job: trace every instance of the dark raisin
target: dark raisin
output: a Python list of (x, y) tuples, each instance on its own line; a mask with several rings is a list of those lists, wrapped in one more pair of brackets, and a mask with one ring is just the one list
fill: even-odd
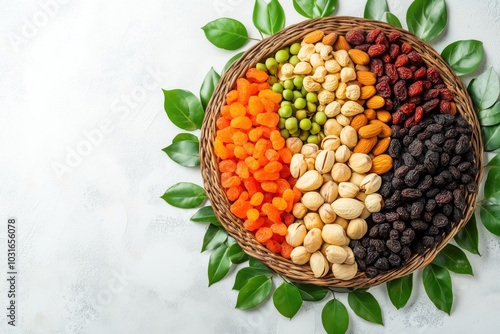
[(422, 151), (423, 147), (422, 142), (418, 140), (415, 140), (409, 145), (408, 149), (409, 153), (414, 157), (417, 157), (422, 154)]
[(450, 157), (448, 153), (444, 152), (441, 155), (440, 160), (440, 164), (443, 166), (448, 166), (448, 165), (450, 162)]
[(432, 177), (429, 175), (425, 175), (421, 182), (419, 184), (417, 188), (419, 190), (423, 192), (427, 191), (432, 185)]
[(391, 267), (396, 268), (400, 266), (401, 264), (401, 257), (399, 255), (395, 254), (390, 254), (388, 258), (389, 264), (390, 262)]
[(453, 166), (457, 166), (461, 161), (461, 156), (456, 156), (452, 157), (449, 163), (449, 165)]
[(387, 198), (391, 193), (391, 183), (383, 183), (381, 187), (379, 192), (382, 197)]
[[(391, 84), (395, 84), (398, 81), (399, 77), (397, 70), (395, 65), (390, 63), (386, 63), (385, 65), (384, 63), (384, 73), (389, 77), (390, 81)], [(394, 92), (396, 97), (397, 97), (396, 92)]]
[(352, 45), (359, 45), (364, 43), (365, 39), (365, 38), (363, 34), (360, 30), (349, 30), (345, 35), (345, 37), (348, 43), (349, 43)]
[(401, 250), (400, 255), (404, 260), (408, 260), (410, 258), (411, 254), (411, 249), (407, 246), (403, 246)]
[(440, 227), (440, 228), (445, 226), (448, 225), (449, 221), (447, 217), (443, 214), (441, 213), (437, 213), (433, 218), (432, 224), (436, 226), (436, 227)]
[(368, 234), (370, 238), (377, 238), (379, 235), (379, 225), (375, 225), (371, 227)]
[(428, 199), (426, 202), (425, 209), (426, 211), (431, 212), (435, 210), (437, 204), (435, 200), (436, 199)]
[(421, 220), (412, 220), (411, 222), (411, 226), (416, 230), (418, 231), (421, 230), (426, 230), (428, 228), (428, 224)]
[(461, 172), (465, 172), (470, 168), (472, 164), (470, 162), (466, 161), (465, 162), (461, 162), (461, 163), (457, 165), (457, 169)]
[(423, 211), (424, 209), (424, 202), (420, 201), (413, 202), (410, 215), (412, 219), (418, 219)]
[(432, 187), (432, 188), (428, 190), (425, 194), (426, 198), (433, 198), (439, 193), (440, 189), (436, 187)]
[(373, 251), (368, 250), (367, 254), (365, 258), (366, 264), (369, 265), (373, 264), (378, 258), (379, 257), (379, 253), (375, 251), (371, 250)]
[(433, 247), (435, 242), (433, 237), (431, 236), (425, 236), (422, 238), (422, 242), (424, 246), (424, 247), (429, 248)]
[(464, 192), (459, 189), (457, 189), (453, 191), (454, 204), (457, 208), (461, 210), (465, 209), (466, 205), (465, 199)]
[(458, 169), (457, 167), (453, 166), (449, 166), (449, 170), (452, 175), (454, 179), (459, 180), (461, 177), (461, 173)]
[(440, 100), (438, 99), (432, 99), (423, 104), (422, 107), (426, 113), (431, 111), (436, 108), (439, 104)]
[(353, 252), (356, 259), (364, 259), (366, 257), (367, 251), (366, 253), (366, 248), (362, 246), (357, 246), (353, 248)]
[(403, 207), (398, 207), (396, 210), (396, 211), (401, 219), (405, 220), (409, 219), (409, 212)]
[(383, 76), (384, 72), (383, 63), (380, 59), (374, 59), (372, 58), (370, 62), (370, 71), (374, 73), (379, 77)]
[(409, 187), (412, 187), (418, 183), (419, 179), (419, 175), (418, 171), (414, 170), (410, 170), (404, 178), (404, 180), (405, 184)]
[(399, 231), (395, 229), (391, 229), (393, 230), (390, 230), (389, 234), (389, 238), (392, 239), (399, 239)]
[(378, 82), (376, 86), (377, 94), (384, 98), (390, 98), (392, 94), (392, 91), (390, 87), (388, 82)]
[(442, 213), (446, 216), (451, 216), (451, 215), (453, 211), (453, 207), (452, 205), (448, 203), (448, 204), (443, 205), (442, 209)]
[(403, 189), (401, 192), (402, 197), (410, 199), (414, 199), (419, 198), (422, 196), (422, 192), (420, 190), (412, 188), (405, 188), (407, 189)]
[(467, 135), (461, 135), (457, 142), (455, 149), (455, 153), (460, 155), (465, 153), (466, 152), (470, 149), (470, 141)]
[(385, 257), (381, 257), (376, 261), (374, 265), (377, 269), (382, 270), (388, 270), (390, 267), (388, 259)]
[(402, 147), (401, 142), (398, 140), (391, 140), (387, 153), (393, 158), (398, 158)]
[(390, 236), (389, 235), (391, 228), (389, 223), (384, 223), (379, 225), (379, 229), (378, 232), (380, 237), (386, 239)]
[[(408, 153), (403, 153), (402, 158), (405, 164), (410, 167), (414, 167), (416, 164), (415, 158), (412, 155)], [(392, 144), (392, 141), (391, 142)]]
[(408, 94), (406, 86), (406, 82), (403, 80), (401, 80), (397, 81), (397, 79), (393, 82), (395, 82), (393, 89), (395, 97), (400, 101), (404, 101), (408, 98)]
[(393, 229), (399, 231), (397, 232), (402, 232), (406, 228), (406, 224), (402, 221), (401, 220), (397, 220), (392, 223)]
[(467, 184), (467, 191), (471, 193), (477, 193), (478, 191), (478, 186), (476, 182), (472, 181), (468, 183)]
[(366, 263), (365, 261), (360, 259), (356, 259), (356, 260), (358, 267), (359, 270), (364, 271), (366, 270)]
[(379, 274), (379, 270), (376, 268), (372, 266), (366, 268), (365, 273), (368, 278), (372, 278), (377, 276)]
[[(442, 145), (445, 141), (446, 139), (442, 133), (438, 133), (433, 135), (432, 134), (431, 140), (434, 144), (438, 145)], [(453, 139), (448, 139), (451, 140), (455, 140)]]

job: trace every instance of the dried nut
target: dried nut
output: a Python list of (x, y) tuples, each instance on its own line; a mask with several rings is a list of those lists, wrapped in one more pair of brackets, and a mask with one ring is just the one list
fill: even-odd
[(332, 207), (334, 211), (337, 215), (346, 219), (354, 219), (359, 217), (363, 211), (364, 205), (363, 203), (355, 199), (347, 198), (338, 198), (332, 203)]
[(356, 64), (359, 65), (365, 65), (369, 64), (370, 60), (370, 59), (369, 55), (365, 52), (361, 50), (355, 49), (350, 49), (348, 52), (352, 61)]
[(346, 92), (347, 84), (343, 82), (340, 82), (335, 92), (335, 95), (337, 99), (345, 99), (346, 97)]
[(330, 173), (325, 174), (321, 175), (323, 176), (323, 184), (327, 183), (328, 182), (333, 180)]
[(319, 147), (315, 144), (306, 144), (302, 146), (301, 151), (301, 152), (304, 156), (304, 158), (315, 158), (319, 149)]
[(301, 177), (307, 170), (307, 164), (304, 158), (303, 154), (298, 153), (293, 155), (290, 164), (290, 172), (292, 176), (292, 177), (297, 178)]
[(338, 63), (340, 66), (345, 67), (349, 64), (350, 58), (348, 52), (345, 50), (338, 50), (333, 53), (335, 59)]
[(324, 150), (330, 150), (334, 151), (338, 149), (340, 145), (340, 139), (338, 136), (334, 135), (329, 135), (324, 138), (323, 139), (321, 143), (321, 148)]
[(327, 45), (323, 45), (320, 49), (319, 53), (324, 60), (327, 60), (333, 58), (332, 51), (333, 53), (333, 49), (331, 46)]
[(293, 249), (290, 255), (291, 260), (294, 264), (301, 265), (305, 264), (310, 261), (311, 253), (307, 252), (307, 251), (304, 246), (298, 246)]
[(303, 244), (306, 250), (307, 251), (311, 253), (315, 252), (315, 251), (319, 250), (323, 242), (322, 237), (322, 233), (320, 229), (318, 228), (313, 228), (308, 232), (304, 239), (304, 244)]
[(340, 162), (343, 163), (347, 162), (350, 157), (352, 152), (350, 150), (346, 145), (342, 145), (338, 147), (338, 148), (335, 152), (335, 158), (336, 162)]
[(329, 203), (324, 203), (318, 210), (321, 219), (324, 224), (328, 224), (332, 223), (336, 219), (336, 215), (333, 209)]
[(350, 100), (355, 101), (359, 99), (360, 97), (360, 89), (358, 85), (348, 85), (346, 89), (346, 98)]
[(335, 94), (327, 90), (322, 90), (317, 94), (318, 101), (320, 104), (321, 105), (327, 105), (335, 100)]
[(381, 121), (381, 122), (388, 123), (392, 121), (392, 118), (391, 113), (385, 110), (381, 110), (377, 111), (377, 119)]
[(314, 170), (315, 168), (315, 158), (310, 157), (310, 158), (305, 159), (306, 164), (307, 168), (307, 170)]
[(325, 81), (325, 77), (327, 74), (328, 73), (324, 66), (319, 66), (314, 70), (314, 74), (312, 76), (313, 80), (319, 83), (323, 83)]
[(378, 124), (376, 123), (372, 123), (361, 127), (358, 131), (360, 137), (365, 138), (369, 138), (376, 137), (382, 131), (382, 127)]
[(329, 181), (325, 183), (324, 183), (320, 190), (320, 193), (323, 198), (325, 202), (330, 204), (337, 198), (338, 194), (338, 184), (333, 181)]
[(305, 43), (307, 44), (302, 45), (298, 54), (297, 55), (300, 61), (305, 62), (309, 62), (310, 60), (311, 55), (314, 54), (315, 50), (315, 46), (313, 44), (309, 44)]
[(322, 87), (320, 83), (315, 82), (312, 76), (305, 76), (303, 80), (303, 85), (304, 89), (309, 92), (313, 92), (320, 91)]
[(338, 62), (334, 59), (330, 59), (326, 61), (324, 65), (328, 72), (331, 73), (331, 74), (340, 72), (342, 68)]
[(349, 149), (353, 149), (356, 145), (358, 140), (358, 134), (354, 128), (348, 125), (343, 128), (340, 134), (340, 140), (341, 144), (346, 145)]
[(332, 166), (331, 174), (333, 181), (337, 182), (341, 182), (349, 180), (351, 176), (351, 170), (346, 164), (342, 163), (335, 163), (333, 167)]
[(381, 195), (377, 193), (372, 193), (374, 194), (369, 194), (365, 199), (365, 205), (368, 211), (372, 213), (379, 212), (381, 209), (383, 205), (383, 200)]
[(328, 119), (324, 125), (323, 128), (324, 132), (326, 136), (333, 135), (339, 136), (341, 131), (343, 128), (343, 126), (335, 119)]
[(383, 174), (387, 172), (392, 169), (393, 163), (392, 157), (386, 154), (382, 154), (377, 156), (373, 158), (372, 163), (373, 164), (370, 170), (370, 172), (372, 172), (378, 174)]
[[(371, 213), (366, 207), (366, 205), (363, 209), (363, 210), (359, 218), (363, 219), (367, 219), (370, 215), (371, 217)], [(366, 197), (365, 198), (366, 200)]]
[(327, 247), (325, 251), (327, 260), (331, 263), (337, 263), (339, 264), (344, 263), (347, 257), (347, 253), (342, 246), (331, 245)]
[(321, 30), (317, 30), (313, 31), (304, 36), (303, 41), (306, 43), (310, 43), (312, 44), (317, 42), (321, 40), (324, 36), (324, 32)]
[(351, 175), (351, 177), (348, 181), (354, 184), (359, 188), (361, 184), (361, 181), (364, 179), (365, 175), (366, 174), (362, 174), (355, 172), (354, 171)]
[(356, 145), (353, 150), (354, 153), (363, 153), (368, 154), (373, 148), (377, 143), (378, 141), (377, 137), (372, 137), (370, 138), (361, 138)]
[(343, 67), (340, 73), (341, 77), (341, 81), (345, 83), (356, 79), (356, 73), (353, 68), (347, 67)]
[(302, 75), (306, 75), (311, 73), (312, 71), (312, 67), (309, 62), (301, 61), (295, 65), (293, 72), (295, 74)]
[(337, 216), (337, 217), (333, 223), (334, 224), (336, 224), (340, 226), (345, 230), (346, 230), (348, 225), (348, 221), (344, 218)]
[(355, 198), (363, 202), (364, 202), (364, 199), (365, 201), (367, 195), (363, 192), (362, 193), (361, 191), (357, 193)]
[(330, 266), (327, 260), (320, 251), (315, 251), (311, 256), (309, 261), (311, 269), (312, 270), (315, 277), (318, 278), (325, 276), (328, 272), (330, 268)]
[(338, 185), (338, 192), (341, 197), (346, 198), (354, 198), (359, 191), (359, 187), (354, 184), (350, 182), (340, 182)]
[(304, 239), (307, 233), (306, 226), (303, 224), (295, 222), (288, 226), (288, 230), (285, 238), (288, 244), (292, 246), (293, 247), (297, 247), (303, 244)]
[[(334, 44), (334, 49), (337, 50), (347, 50), (351, 49), (351, 47), (344, 36), (340, 35), (341, 36), (338, 36), (337, 40)], [(349, 59), (350, 61), (350, 58)]]
[(303, 203), (299, 202), (298, 202), (294, 204), (292, 209), (292, 213), (294, 216), (295, 217), (301, 219), (307, 214), (307, 208)]
[(359, 131), (360, 128), (368, 124), (368, 120), (365, 114), (363, 113), (362, 113), (353, 117), (353, 118), (350, 125), (357, 131)]
[[(379, 109), (385, 106), (385, 99), (378, 95), (375, 95), (366, 101), (366, 107), (370, 109)], [(372, 86), (374, 84), (373, 82)]]
[(321, 253), (326, 257), (326, 249), (329, 245), (330, 247), (330, 244), (323, 242), (323, 243), (320, 249)]
[(300, 138), (295, 137), (291, 137), (287, 139), (286, 140), (286, 146), (291, 152), (294, 155), (300, 152), (302, 148), (303, 144), (302, 140), (300, 140)]
[[(339, 83), (337, 78), (336, 76), (331, 74), (327, 74), (325, 77), (323, 84), (322, 82), (322, 87), (327, 90), (332, 92), (336, 90), (338, 86)], [(339, 111), (340, 113), (340, 108)]]
[(311, 191), (303, 194), (301, 201), (309, 210), (313, 211), (317, 211), (322, 204), (324, 203), (324, 200), (320, 193), (315, 191)]
[(333, 101), (327, 105), (326, 104), (325, 111), (324, 111), (327, 117), (331, 118), (337, 116), (341, 111), (341, 107), (340, 103), (336, 101)]
[(360, 189), (362, 192), (363, 190), (366, 195), (371, 194), (376, 192), (380, 189), (382, 181), (382, 178), (378, 175), (374, 173), (370, 173), (364, 177), (360, 184)]
[(315, 51), (318, 55), (320, 52), (320, 51), (324, 46), (324, 44), (320, 42), (316, 42), (318, 43), (315, 43)]
[(308, 231), (314, 228), (322, 229), (324, 225), (318, 213), (314, 212), (310, 212), (304, 216), (304, 224)]
[[(369, 71), (359, 71), (355, 74), (357, 74), (357, 80), (364, 86), (372, 86), (376, 84), (377, 80), (376, 76), (373, 72)], [(371, 108), (374, 109), (379, 109), (377, 108)]]
[(340, 246), (345, 244), (347, 237), (344, 229), (340, 225), (336, 224), (328, 224), (323, 227), (322, 232), (322, 237), (325, 242), (334, 245)]
[(368, 226), (365, 220), (360, 218), (352, 219), (349, 223), (346, 231), (347, 235), (350, 239), (357, 240), (361, 239), (366, 233), (368, 229)]
[[(335, 118), (339, 124), (343, 126), (343, 127), (351, 125), (350, 124), (351, 118), (346, 116), (342, 114), (338, 114)], [(336, 100), (340, 103), (341, 103), (341, 100)]]
[(313, 68), (314, 69), (315, 69), (320, 66), (324, 66), (324, 61), (320, 55), (316, 53), (315, 53), (311, 55), (310, 59), (310, 63)]
[(376, 156), (383, 154), (387, 150), (390, 145), (391, 138), (389, 137), (385, 137), (387, 138), (380, 139), (373, 149), (372, 152), (373, 155)]
[(376, 94), (376, 88), (373, 86), (362, 86), (360, 92), (360, 99), (366, 100), (372, 97)]
[(361, 153), (353, 153), (349, 159), (348, 166), (354, 171), (358, 173), (365, 173), (369, 171), (372, 167), (372, 160), (367, 154)]
[(342, 107), (341, 109), (341, 113), (346, 116), (354, 116), (360, 114), (364, 112), (364, 109), (358, 102), (354, 101), (346, 101)]
[(370, 69), (370, 67), (368, 66), (362, 65), (358, 65), (358, 63), (355, 67), (356, 71), (369, 71)]
[(335, 162), (335, 152), (331, 150), (321, 150), (317, 156), (315, 160), (315, 169), (319, 172), (323, 174), (328, 173), (330, 172)]
[(351, 264), (355, 263), (355, 257), (353, 252), (351, 248), (347, 246), (342, 246), (342, 247), (346, 252), (347, 256), (344, 262), (346, 264)]
[(336, 42), (337, 38), (337, 34), (335, 33), (329, 33), (323, 37), (322, 42), (325, 45), (329, 45), (331, 46)]
[(332, 267), (332, 272), (335, 277), (341, 280), (349, 280), (355, 277), (357, 273), (358, 268), (357, 267), (357, 263), (355, 262), (352, 264), (333, 264)]
[(288, 80), (286, 79), (291, 79), (295, 77), (295, 75), (294, 74), (293, 76), (294, 66), (288, 63), (286, 63), (279, 67), (277, 75), (280, 80), (283, 81)]

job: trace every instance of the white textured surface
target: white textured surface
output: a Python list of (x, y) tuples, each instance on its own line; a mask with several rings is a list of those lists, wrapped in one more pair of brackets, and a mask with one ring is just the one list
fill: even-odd
[[(220, 70), (232, 53), (216, 49), (204, 37), (201, 26), (221, 16), (233, 17), (245, 23), (254, 38), (259, 35), (251, 23), (252, 0), (175, 1), (91, 0), (60, 0), (60, 6), (48, 8), (52, 16), (42, 14), (40, 5), (51, 1), (1, 0), (0, 15), (0, 125), (0, 268), (5, 268), (6, 256), (5, 238), (7, 216), (18, 217), (19, 270), (18, 285), (18, 327), (7, 326), (5, 315), (0, 316), (0, 333), (322, 333), (321, 310), (324, 303), (307, 303), (292, 321), (280, 317), (271, 302), (256, 310), (243, 312), (234, 308), (237, 294), (231, 288), (235, 274), (208, 289), (207, 272), (208, 254), (199, 252), (205, 227), (188, 221), (193, 212), (169, 207), (160, 197), (167, 188), (180, 180), (201, 181), (199, 171), (178, 167), (161, 151), (178, 132), (164, 114), (162, 89), (182, 88), (196, 92), (211, 65)], [(363, 333), (498, 333), (500, 298), (500, 239), (488, 233), (480, 226), (480, 250), (483, 257), (469, 256), (475, 270), (475, 277), (453, 275), (455, 299), (451, 318), (436, 309), (427, 298), (419, 279), (408, 306), (399, 312), (389, 303), (384, 286), (371, 289), (383, 307), (385, 327), (370, 324), (351, 314), (350, 332)], [(472, 3), (464, 0), (448, 0), (449, 18), (446, 33), (432, 43), (438, 51), (457, 39), (478, 39), (483, 41), (486, 55), (484, 66), (465, 81), (492, 65), (500, 74), (500, 2), (493, 0)], [(336, 15), (362, 16), (365, 1), (341, 0)], [(410, 1), (389, 1), (392, 11), (403, 21)], [(287, 13), (287, 25), (303, 20), (288, 1), (282, 1)], [(2, 277), (0, 287), (0, 310), (7, 306), (6, 282)], [(54, 163), (69, 164), (72, 170), (59, 176), (54, 171)], [(69, 153), (79, 149), (89, 153), (79, 160)], [(93, 135), (94, 143), (89, 145), (85, 133)], [(339, 299), (347, 304), (345, 296), (340, 294)]]

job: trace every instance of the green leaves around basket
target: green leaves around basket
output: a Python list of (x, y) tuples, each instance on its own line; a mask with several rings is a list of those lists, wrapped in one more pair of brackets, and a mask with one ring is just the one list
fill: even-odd
[(228, 237), (228, 233), (223, 228), (210, 224), (208, 227), (204, 236), (202, 247), (201, 251), (203, 252), (207, 250), (212, 250), (217, 248), (226, 242)]
[(432, 263), (436, 264), (449, 270), (459, 274), (464, 274), (473, 275), (473, 271), (469, 261), (465, 253), (459, 248), (451, 244), (448, 244), (439, 252), (435, 258)]
[(272, 0), (268, 2), (264, 0), (255, 0), (255, 3), (253, 11), (253, 22), (256, 28), (262, 33), (268, 35), (272, 35), (276, 33), (282, 29), (285, 25), (285, 13), (281, 5), (278, 0)]
[(497, 100), (500, 93), (500, 84), (498, 76), (494, 69), (490, 68), (475, 79), (471, 81), (468, 87), (468, 91), (476, 107), (480, 111), (492, 107)]
[(331, 16), (334, 12), (338, 4), (338, 0), (293, 0), (293, 5), (296, 11), (301, 15), (307, 18), (317, 18)]
[(238, 290), (242, 289), (251, 278), (258, 276), (263, 275), (267, 277), (272, 277), (273, 273), (267, 268), (246, 267), (239, 270), (236, 275), (235, 281), (233, 286), (233, 290)]
[(351, 308), (355, 314), (364, 319), (370, 322), (378, 324), (383, 325), (383, 322), (380, 305), (370, 292), (363, 291), (353, 291), (348, 294), (348, 302)]
[(481, 110), (478, 113), (479, 122), (483, 127), (496, 125), (500, 123), (500, 102), (496, 102), (493, 106), (487, 109)]
[(220, 18), (208, 23), (202, 28), (207, 39), (216, 47), (228, 50), (235, 50), (241, 48), (249, 39), (246, 27), (240, 22), (234, 19), (228, 18)]
[(167, 203), (173, 206), (180, 208), (194, 208), (202, 204), (206, 200), (207, 196), (205, 190), (201, 187), (195, 184), (187, 182), (181, 182), (174, 185), (168, 189), (162, 197)]
[[(500, 154), (497, 154), (487, 165), (489, 168), (484, 188), (484, 198), (480, 210), (480, 215), (481, 221), (488, 231), (500, 237), (500, 163)], [(500, 128), (500, 125), (496, 126)]]
[(480, 255), (478, 248), (478, 232), (476, 218), (474, 213), (467, 223), (456, 235), (454, 239), (460, 247), (476, 255)]
[(347, 331), (349, 324), (349, 316), (346, 308), (343, 303), (336, 299), (334, 299), (327, 302), (322, 311), (322, 320), (323, 326), (325, 330), (328, 334), (343, 334)]
[(200, 92), (199, 92), (201, 103), (205, 110), (214, 92), (215, 88), (220, 80), (220, 76), (211, 66), (211, 68), (205, 77), (200, 89)]
[(388, 282), (386, 284), (389, 297), (392, 303), (398, 310), (402, 308), (406, 305), (408, 301), (411, 296), (413, 285), (413, 273), (393, 280)]
[(232, 64), (233, 63), (238, 59), (244, 54), (244, 52), (240, 52), (231, 57), (226, 63), (222, 70), (222, 73), (226, 72), (226, 71)]
[[(229, 247), (224, 243), (215, 249), (215, 251), (210, 255), (208, 269), (209, 286), (219, 281), (225, 277), (229, 271), (232, 265), (231, 261), (229, 257)], [(211, 224), (209, 228), (213, 226)]]
[(164, 94), (164, 108), (168, 117), (174, 125), (182, 129), (190, 131), (197, 129), (201, 129), (204, 115), (203, 108), (198, 98), (192, 93), (188, 91), (179, 89), (175, 89), (171, 90), (163, 90)]
[(415, 34), (425, 41), (429, 42), (439, 35), (444, 29), (447, 23), (447, 8), (444, 0), (414, 0), (412, 4), (409, 7), (406, 14), (406, 21), (409, 31)]
[(229, 248), (229, 257), (230, 259), (233, 264), (239, 264), (244, 262), (248, 260), (249, 256), (243, 251), (241, 247), (238, 243), (233, 243)]
[(287, 282), (283, 282), (273, 293), (273, 302), (277, 310), (284, 316), (291, 319), (298, 312), (302, 305), (303, 301), (300, 292), (298, 288), (292, 284)]
[(459, 76), (470, 73), (479, 67), (484, 57), (483, 42), (476, 40), (459, 40), (445, 47), (441, 54), (442, 57)]
[(263, 302), (267, 297), (270, 293), (272, 288), (272, 282), (271, 278), (265, 275), (259, 275), (249, 279), (245, 284), (239, 291), (237, 299), (236, 307), (244, 310), (253, 308), (257, 306)]
[(302, 298), (305, 301), (320, 301), (324, 299), (328, 293), (329, 292), (328, 288), (311, 284), (306, 284), (294, 283), (294, 285), (298, 288)]
[(450, 315), (451, 309), (453, 302), (453, 295), (451, 277), (449, 271), (444, 267), (431, 263), (423, 269), (423, 282), (426, 293), (430, 299), (438, 309), (443, 311)]
[(207, 206), (199, 209), (190, 219), (191, 221), (201, 223), (209, 223), (216, 226), (221, 226), (221, 224), (215, 214), (212, 206)]
[(162, 150), (174, 161), (183, 166), (188, 167), (195, 167), (200, 165), (199, 152), (199, 142), (197, 137), (193, 136), (196, 140), (191, 137), (192, 135), (186, 133), (184, 138), (179, 138), (179, 135), (174, 138), (173, 143)]
[(364, 11), (364, 18), (377, 20), (384, 21), (390, 24), (399, 28), (402, 27), (401, 23), (397, 17), (393, 14), (389, 12), (388, 3), (387, 5), (387, 0), (367, 0)]
[(484, 202), (483, 203), (480, 208), (480, 217), (483, 224), (487, 230), (496, 235), (500, 236), (500, 205)]

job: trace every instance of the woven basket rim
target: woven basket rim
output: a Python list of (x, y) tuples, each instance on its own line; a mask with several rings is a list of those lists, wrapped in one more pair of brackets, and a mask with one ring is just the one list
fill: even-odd
[(386, 33), (395, 30), (401, 33), (400, 40), (409, 42), (420, 54), (427, 65), (431, 65), (439, 69), (444, 82), (453, 93), (457, 106), (457, 112), (464, 117), (473, 129), (471, 144), (479, 171), (476, 177), (476, 182), (480, 183), (482, 177), (483, 147), (479, 123), (470, 97), (462, 81), (431, 46), (406, 30), (394, 27), (384, 22), (347, 16), (334, 16), (330, 17), (306, 20), (290, 26), (250, 47), (243, 55), (232, 64), (222, 76), (207, 107), (200, 140), (200, 153), (201, 169), (206, 191), (215, 213), (223, 226), (247, 254), (259, 260), (279, 274), (293, 281), (325, 286), (352, 288), (365, 288), (375, 286), (411, 273), (416, 270), (424, 267), (431, 262), (437, 254), (467, 222), (473, 213), (478, 194), (470, 194), (466, 196), (467, 208), (464, 219), (455, 225), (452, 229), (435, 248), (426, 249), (422, 255), (413, 254), (403, 267), (392, 270), (369, 279), (364, 272), (358, 272), (353, 279), (346, 281), (339, 280), (330, 273), (323, 278), (315, 278), (308, 265), (298, 266), (278, 254), (274, 254), (256, 240), (251, 233), (242, 228), (242, 220), (234, 216), (229, 209), (230, 204), (220, 184), (220, 177), (217, 167), (218, 161), (213, 151), (213, 141), (216, 130), (215, 122), (225, 101), (225, 96), (233, 87), (237, 78), (242, 77), (247, 68), (254, 66), (259, 61), (282, 47), (301, 40), (307, 33), (316, 29), (343, 34), (352, 29), (358, 29), (366, 31), (377, 28)]

